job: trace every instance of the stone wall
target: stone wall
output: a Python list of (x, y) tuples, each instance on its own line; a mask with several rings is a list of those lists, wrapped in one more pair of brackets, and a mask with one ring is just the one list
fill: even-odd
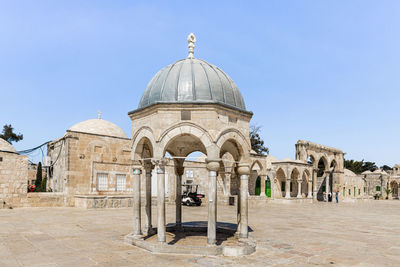
[(4, 204), (1, 206), (15, 207), (19, 207), (23, 206), (26, 201), (27, 188), (28, 166), (28, 157), (16, 153), (0, 152), (0, 159), (1, 157), (0, 166), (0, 201)]
[(68, 202), (66, 197), (63, 193), (45, 192), (33, 192), (27, 194), (27, 200), (24, 206), (29, 207), (61, 207), (68, 206)]

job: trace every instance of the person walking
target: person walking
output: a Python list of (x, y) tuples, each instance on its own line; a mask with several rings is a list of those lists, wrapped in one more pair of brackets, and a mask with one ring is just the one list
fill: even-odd
[(336, 203), (338, 203), (338, 196), (339, 194), (337, 190), (335, 193)]
[(326, 192), (323, 192), (323, 199), (325, 203), (327, 200)]
[(328, 202), (332, 202), (332, 194), (330, 191), (328, 194)]

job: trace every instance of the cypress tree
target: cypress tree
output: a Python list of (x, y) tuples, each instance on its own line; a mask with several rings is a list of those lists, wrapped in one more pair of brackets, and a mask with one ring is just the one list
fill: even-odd
[(38, 164), (36, 176), (35, 186), (35, 190), (36, 192), (40, 192), (42, 181), (42, 166), (40, 161)]

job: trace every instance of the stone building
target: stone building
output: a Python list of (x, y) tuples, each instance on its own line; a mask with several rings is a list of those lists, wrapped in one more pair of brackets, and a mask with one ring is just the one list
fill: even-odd
[(88, 207), (100, 207), (128, 205), (127, 203), (131, 198), (132, 187), (131, 166), (130, 153), (131, 155), (130, 140), (122, 130), (121, 128), (110, 122), (99, 118), (87, 120), (74, 125), (68, 129), (63, 137), (53, 141), (48, 144), (48, 156), (50, 160), (51, 167), (49, 171), (50, 175), (49, 184), (53, 192), (63, 192), (65, 196), (66, 205)]
[(28, 165), (28, 157), (23, 155), (19, 155), (16, 151), (14, 147), (6, 141), (0, 137), (0, 207), (8, 206), (11, 207), (19, 207), (23, 206), (26, 201), (27, 189)]

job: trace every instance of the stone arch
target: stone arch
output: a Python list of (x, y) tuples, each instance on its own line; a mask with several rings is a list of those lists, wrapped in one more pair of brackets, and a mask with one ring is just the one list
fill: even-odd
[(296, 197), (298, 192), (298, 181), (300, 178), (301, 173), (297, 167), (294, 167), (290, 172), (290, 196), (292, 197)]
[(216, 154), (212, 140), (211, 136), (209, 134), (206, 130), (202, 128), (197, 125), (190, 123), (181, 123), (171, 127), (162, 133), (158, 141), (158, 150), (157, 152), (161, 158), (165, 153), (169, 145), (177, 138), (185, 136), (190, 136), (195, 139), (199, 140), (201, 144), (200, 148), (201, 150), (197, 149), (193, 150), (189, 153), (187, 155), (194, 151), (199, 151), (207, 155), (207, 157), (214, 156), (213, 154)]
[(238, 140), (241, 144), (245, 144), (245, 146), (246, 150), (250, 151), (251, 150), (251, 146), (249, 142), (250, 141), (249, 138), (247, 138), (238, 130), (234, 128), (228, 128), (221, 132), (215, 141), (216, 145), (221, 148), (221, 146), (225, 141), (229, 139), (233, 139)]
[(287, 186), (286, 183), (286, 175), (285, 171), (281, 168), (278, 168), (277, 172), (276, 170), (276, 180), (275, 193), (275, 197), (277, 198), (281, 198), (285, 197), (285, 187)]
[(256, 190), (261, 190), (261, 175), (263, 168), (263, 167), (260, 161), (259, 160), (255, 160), (252, 164), (250, 169), (249, 184), (248, 188), (250, 196), (251, 195), (261, 195), (259, 194), (261, 193)]
[(154, 138), (153, 131), (148, 127), (141, 127), (135, 134), (132, 140), (132, 147), (131, 145), (132, 151), (132, 160), (137, 160), (141, 159), (143, 151), (143, 146), (146, 142), (147, 146), (151, 147), (151, 157), (154, 157), (154, 150), (156, 146), (156, 143)]

